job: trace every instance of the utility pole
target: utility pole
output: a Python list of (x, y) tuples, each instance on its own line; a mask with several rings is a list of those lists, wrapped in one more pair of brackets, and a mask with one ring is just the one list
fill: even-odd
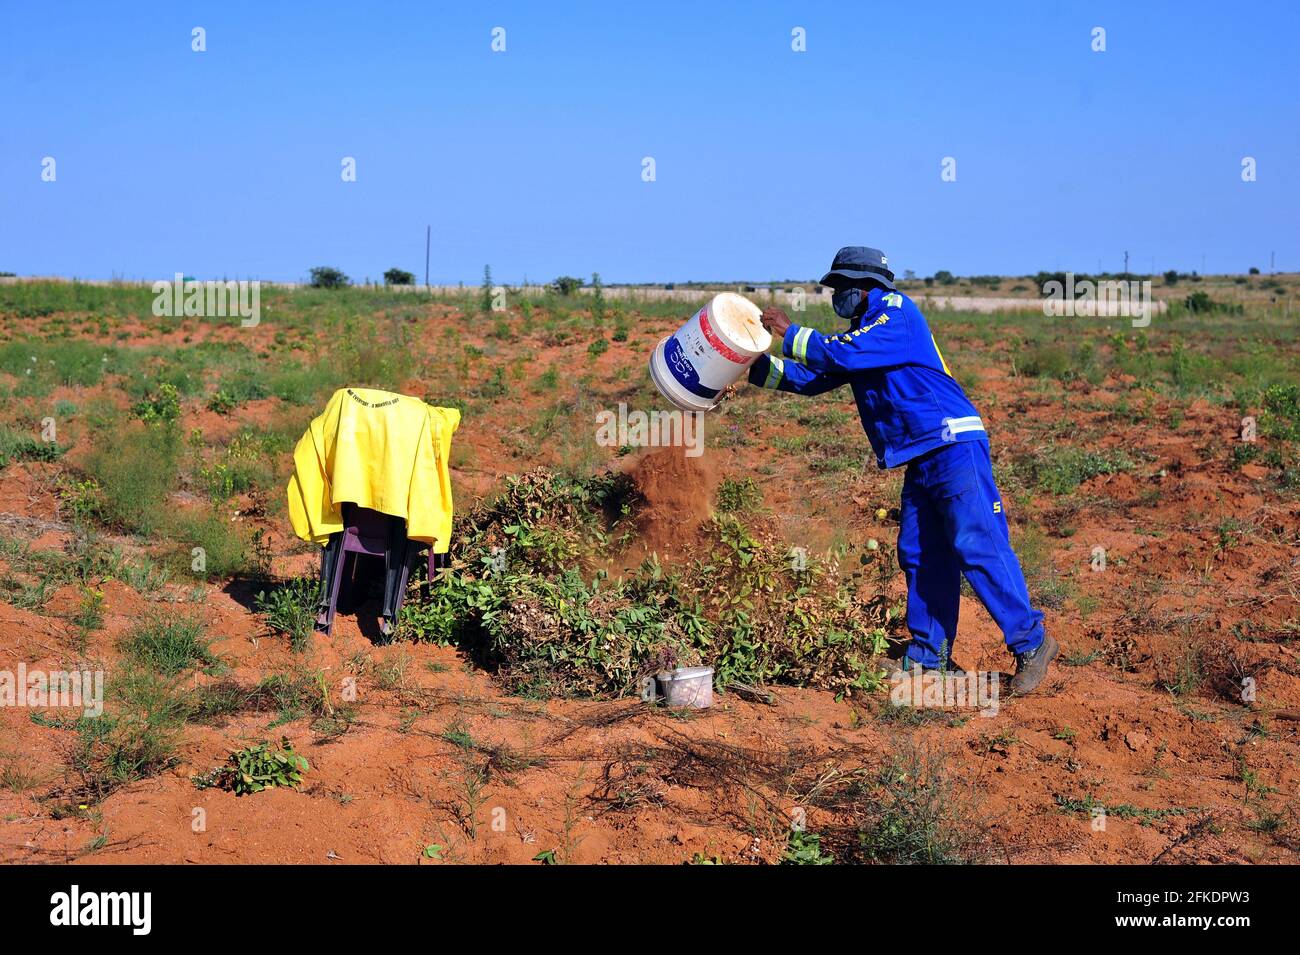
[(1270, 274), (1275, 274), (1275, 251), (1270, 251)]
[(429, 291), (429, 267), (430, 251), (431, 225), (426, 225), (426, 246), (425, 269), (425, 279), (426, 291)]
[(1123, 270), (1126, 277), (1129, 272), (1129, 253), (1126, 249), (1124, 252), (1124, 268)]

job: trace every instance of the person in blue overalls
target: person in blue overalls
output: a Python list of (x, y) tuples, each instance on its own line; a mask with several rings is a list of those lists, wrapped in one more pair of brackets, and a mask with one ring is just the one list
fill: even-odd
[(895, 287), (884, 253), (869, 247), (846, 247), (839, 251), (821, 284), (831, 289), (834, 312), (851, 323), (846, 333), (832, 335), (792, 323), (781, 309), (769, 306), (762, 314), (763, 325), (781, 340), (781, 357), (762, 355), (751, 368), (748, 380), (758, 386), (813, 396), (849, 383), (866, 433), (881, 468), (907, 466), (901, 498), (898, 561), (907, 583), (907, 625), (912, 638), (902, 659), (892, 667), (959, 672), (950, 659), (957, 632), (962, 574), (1001, 629), (1017, 666), (1010, 685), (1014, 694), (1029, 693), (1041, 683), (1060, 647), (1044, 630), (1043, 614), (1033, 608), (1017, 557), (1011, 547), (1005, 508), (993, 478), (987, 436), (981, 417), (951, 373), (919, 308)]

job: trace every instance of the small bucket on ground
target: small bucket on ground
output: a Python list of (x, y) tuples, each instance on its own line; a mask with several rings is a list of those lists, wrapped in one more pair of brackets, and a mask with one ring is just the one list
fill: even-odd
[(666, 705), (673, 707), (709, 708), (712, 703), (713, 679), (714, 671), (712, 667), (704, 666), (696, 666), (658, 672), (657, 679), (661, 697)]
[(661, 394), (676, 407), (688, 412), (709, 411), (718, 404), (720, 392), (744, 375), (757, 357), (767, 351), (772, 338), (759, 321), (760, 309), (740, 294), (723, 292), (716, 295), (676, 332), (659, 343), (650, 359), (651, 377)]

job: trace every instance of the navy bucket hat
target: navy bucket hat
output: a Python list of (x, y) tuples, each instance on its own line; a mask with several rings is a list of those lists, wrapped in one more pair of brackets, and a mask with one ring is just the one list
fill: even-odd
[(820, 284), (830, 287), (843, 286), (853, 286), (864, 280), (873, 282), (891, 290), (896, 290), (893, 283), (894, 273), (887, 268), (887, 257), (878, 249), (867, 247), (850, 247), (841, 248), (835, 255), (831, 269), (821, 280)]

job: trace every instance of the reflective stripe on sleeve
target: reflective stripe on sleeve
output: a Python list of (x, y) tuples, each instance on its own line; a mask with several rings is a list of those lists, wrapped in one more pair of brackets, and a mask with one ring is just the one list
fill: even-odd
[(813, 333), (814, 329), (810, 327), (802, 327), (796, 334), (792, 342), (791, 353), (792, 357), (798, 361), (802, 362), (806, 359), (807, 345), (810, 338)]
[(783, 379), (783, 361), (780, 357), (769, 356), (769, 369), (763, 387), (768, 388), (777, 388)]

